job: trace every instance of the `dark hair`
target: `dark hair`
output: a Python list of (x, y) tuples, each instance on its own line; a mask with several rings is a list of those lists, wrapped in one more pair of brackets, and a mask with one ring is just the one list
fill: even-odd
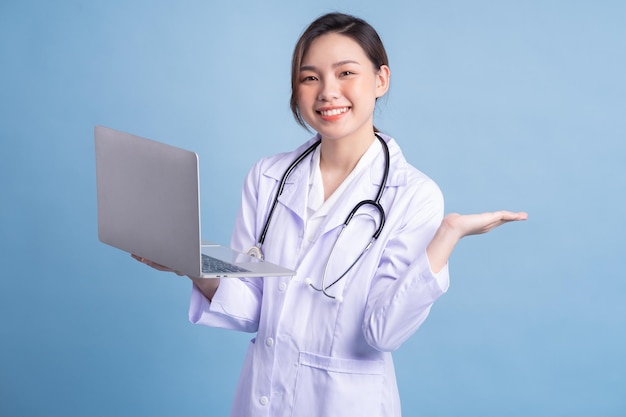
[(295, 47), (292, 59), (290, 108), (297, 122), (303, 127), (307, 127), (298, 107), (297, 100), (297, 91), (299, 83), (299, 73), (303, 58), (313, 41), (320, 36), (331, 33), (341, 34), (349, 37), (358, 43), (363, 49), (377, 71), (382, 65), (388, 65), (387, 53), (379, 36), (375, 29), (365, 21), (357, 17), (341, 13), (330, 13), (319, 17), (308, 26), (299, 39)]

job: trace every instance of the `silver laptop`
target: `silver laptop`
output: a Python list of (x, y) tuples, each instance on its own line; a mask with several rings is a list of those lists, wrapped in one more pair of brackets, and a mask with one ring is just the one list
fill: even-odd
[(264, 261), (221, 245), (201, 241), (199, 178), (199, 161), (196, 153), (105, 127), (95, 126), (95, 135), (98, 220), (98, 234), (101, 242), (152, 261), (187, 275), (206, 278), (284, 276), (295, 275), (295, 271)]

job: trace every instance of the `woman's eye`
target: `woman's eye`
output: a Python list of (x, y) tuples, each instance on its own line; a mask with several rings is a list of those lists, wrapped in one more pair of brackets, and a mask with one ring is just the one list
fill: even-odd
[(346, 71), (341, 72), (340, 76), (347, 76), (354, 75), (355, 73), (351, 71), (346, 70)]
[(317, 80), (318, 79), (314, 76), (304, 76), (301, 80), (301, 82), (309, 82)]

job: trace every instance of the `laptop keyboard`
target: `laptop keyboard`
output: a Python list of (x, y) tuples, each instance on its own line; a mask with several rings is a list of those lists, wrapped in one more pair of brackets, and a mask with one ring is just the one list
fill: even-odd
[(202, 268), (203, 272), (208, 273), (227, 273), (246, 272), (250, 272), (249, 270), (245, 269), (219, 259), (208, 256), (209, 255), (202, 254)]

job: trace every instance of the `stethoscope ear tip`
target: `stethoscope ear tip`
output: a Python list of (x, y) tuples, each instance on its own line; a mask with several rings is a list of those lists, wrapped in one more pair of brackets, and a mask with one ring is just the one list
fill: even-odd
[(335, 299), (338, 303), (342, 303), (344, 299), (345, 298), (341, 295), (339, 295), (335, 297)]

